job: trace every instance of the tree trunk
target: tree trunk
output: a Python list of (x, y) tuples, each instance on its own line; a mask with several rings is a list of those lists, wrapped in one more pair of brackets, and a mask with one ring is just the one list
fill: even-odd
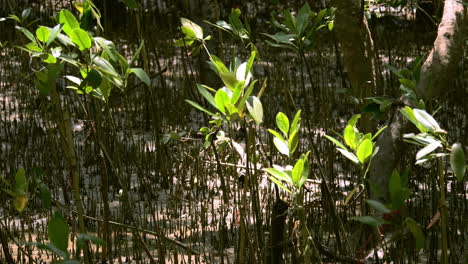
[(375, 93), (377, 88), (381, 86), (381, 82), (380, 77), (377, 71), (377, 62), (374, 50), (374, 45), (368, 25), (367, 21), (363, 15), (363, 10), (361, 5), (361, 1), (351, 0), (337, 0), (333, 3), (337, 8), (336, 12), (335, 27), (337, 39), (341, 46), (344, 59), (344, 65), (347, 71), (349, 80), (352, 88), (352, 95), (358, 98), (370, 96)]
[[(457, 72), (456, 70), (462, 57), (463, 39), (465, 31), (466, 15), (462, 4), (455, 0), (446, 0), (442, 19), (439, 25), (437, 36), (432, 50), (422, 67), (420, 76), (420, 80), (417, 86), (418, 96), (426, 100), (440, 96), (442, 91), (447, 90), (449, 82), (456, 79)], [(377, 144), (380, 148), (379, 154), (374, 157), (369, 174), (371, 185), (374, 186), (377, 192), (373, 191), (373, 197), (381, 197), (387, 201), (389, 197), (388, 192), (388, 180), (394, 168), (396, 168), (405, 151), (405, 145), (401, 139), (402, 135), (414, 127), (397, 111), (393, 122), (379, 138)], [(408, 104), (412, 102), (404, 102)]]
[(421, 70), (420, 80), (417, 87), (418, 96), (425, 100), (433, 98), (438, 98), (441, 94), (441, 92), (447, 89), (453, 81), (457, 79), (457, 69), (463, 53), (463, 40), (465, 36), (466, 26), (466, 13), (462, 4), (455, 0), (446, 0), (443, 12), (443, 16), (438, 28), (437, 36), (432, 49)]

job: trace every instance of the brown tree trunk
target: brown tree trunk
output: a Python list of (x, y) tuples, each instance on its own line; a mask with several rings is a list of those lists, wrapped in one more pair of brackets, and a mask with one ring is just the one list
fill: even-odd
[[(442, 91), (445, 91), (449, 86), (450, 81), (456, 80), (456, 70), (462, 57), (463, 40), (466, 29), (466, 14), (462, 4), (455, 0), (446, 0), (442, 19), (438, 29), (437, 37), (434, 43), (433, 49), (423, 65), (421, 70), (420, 79), (417, 89), (418, 96), (426, 100), (440, 96)], [(379, 138), (377, 144), (380, 148), (379, 154), (374, 157), (369, 174), (371, 184), (375, 187), (379, 194), (373, 192), (374, 197), (380, 196), (388, 201), (388, 181), (393, 169), (397, 167), (405, 152), (405, 145), (401, 139), (402, 135), (414, 127), (397, 111), (393, 122)]]
[(352, 90), (352, 95), (358, 98), (370, 96), (376, 93), (376, 89), (381, 85), (380, 77), (377, 71), (377, 62), (374, 49), (374, 45), (368, 25), (367, 21), (363, 15), (363, 10), (361, 5), (361, 1), (351, 0), (337, 0), (333, 3), (337, 8), (335, 22), (336, 37), (341, 46), (344, 59), (344, 65), (347, 71)]

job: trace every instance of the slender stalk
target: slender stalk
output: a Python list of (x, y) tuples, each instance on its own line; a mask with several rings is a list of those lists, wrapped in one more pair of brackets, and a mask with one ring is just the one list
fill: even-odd
[[(84, 233), (86, 232), (83, 214), (83, 207), (81, 198), (80, 194), (79, 179), (79, 171), (75, 149), (73, 141), (73, 136), (70, 122), (70, 118), (68, 112), (61, 107), (60, 98), (57, 92), (55, 80), (50, 82), (51, 92), (51, 99), (54, 107), (57, 114), (57, 124), (60, 133), (62, 145), (62, 149), (64, 152), (68, 165), (68, 170), (70, 175), (72, 179), (72, 184), (76, 207), (78, 212), (79, 232)], [(84, 246), (84, 263), (89, 264), (89, 255), (88, 248)]]
[(440, 192), (440, 196), (439, 205), (441, 216), (441, 231), (442, 249), (442, 253), (440, 263), (444, 264), (448, 264), (448, 254), (447, 231), (447, 214), (446, 207), (445, 180), (445, 175), (443, 171), (442, 157), (437, 159), (438, 168)]

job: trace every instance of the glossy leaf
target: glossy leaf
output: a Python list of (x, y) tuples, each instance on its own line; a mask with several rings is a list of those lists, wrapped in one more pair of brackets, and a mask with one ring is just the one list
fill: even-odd
[(423, 148), (417, 152), (416, 157), (417, 160), (421, 159), (431, 153), (435, 150), (440, 147), (442, 147), (442, 145), (439, 141), (435, 141)]
[(63, 24), (63, 28), (62, 28), (65, 33), (71, 37), (70, 35), (72, 31), (73, 30), (79, 28), (80, 28), (79, 23), (73, 14), (69, 11), (65, 9), (64, 9), (60, 12), (59, 19), (60, 24)]
[(282, 181), (284, 181), (291, 184), (293, 183), (292, 179), (290, 178), (288, 174), (287, 174), (283, 171), (280, 170), (276, 168), (268, 168), (264, 170), (266, 171), (271, 175)]
[(372, 154), (373, 152), (373, 145), (371, 140), (370, 139), (366, 139), (362, 141), (358, 148), (357, 152), (357, 156), (360, 162), (364, 164)]
[(258, 126), (263, 120), (263, 108), (261, 103), (259, 99), (255, 96), (250, 96), (247, 100), (247, 108), (250, 114), (255, 121)]
[(283, 154), (289, 156), (289, 150), (288, 145), (284, 141), (277, 137), (276, 136), (273, 140), (273, 142), (278, 151)]
[(325, 137), (340, 148), (345, 149), (343, 150), (347, 150), (347, 148), (343, 145), (345, 144), (343, 144), (334, 138), (330, 136), (326, 135), (324, 135)]
[(289, 120), (287, 116), (284, 113), (280, 112), (276, 115), (276, 122), (277, 126), (284, 135), (286, 136), (288, 135), (289, 127)]
[(441, 130), (441, 129), (439, 125), (435, 119), (429, 114), (426, 111), (418, 109), (413, 109), (414, 115), (417, 120), (428, 130), (430, 131)]
[(197, 84), (197, 88), (200, 93), (213, 107), (217, 108), (217, 105), (213, 96), (208, 90), (208, 89), (212, 89), (205, 85), (199, 84)]
[(230, 99), (227, 93), (221, 89), (219, 89), (216, 93), (214, 99), (215, 100), (217, 109), (223, 113), (226, 113), (225, 106), (226, 104), (230, 103)]
[(347, 125), (344, 131), (344, 134), (343, 134), (345, 142), (352, 150), (356, 150), (357, 147), (355, 143), (356, 139), (356, 134), (354, 126), (350, 125)]
[(290, 152), (290, 153), (294, 153), (297, 147), (299, 142), (299, 138), (298, 131), (294, 131), (290, 136), (288, 140), (288, 145)]
[(80, 28), (76, 28), (71, 31), (69, 35), (72, 42), (76, 44), (81, 51), (85, 50), (90, 48), (92, 43), (88, 33), (82, 29)]
[(337, 148), (337, 150), (341, 152), (344, 156), (356, 164), (359, 164), (360, 162), (358, 158), (359, 157), (357, 157), (352, 153), (346, 150), (341, 148)]
[(459, 143), (454, 143), (451, 148), (450, 159), (450, 163), (452, 170), (458, 181), (462, 181), (463, 180), (466, 168), (465, 165), (465, 155), (461, 144)]
[(51, 243), (55, 246), (62, 251), (67, 252), (68, 244), (69, 232), (69, 228), (67, 223), (63, 216), (58, 212), (56, 212), (53, 217), (49, 220), (48, 225), (48, 236)]
[(293, 118), (293, 119), (290, 126), (289, 132), (290, 136), (294, 131), (299, 131), (300, 127), (300, 123), (301, 117), (300, 119), (301, 110), (298, 110)]
[(30, 40), (34, 43), (36, 43), (36, 40), (33, 34), (28, 30), (24, 28), (19, 26), (15, 26), (16, 29), (20, 31)]
[(291, 193), (291, 191), (287, 188), (278, 180), (274, 177), (270, 177), (270, 181), (271, 179), (276, 185), (289, 193)]
[(36, 32), (36, 36), (38, 40), (44, 43), (48, 40), (50, 35), (50, 31), (49, 28), (42, 26), (38, 28), (37, 28)]
[(299, 185), (300, 179), (301, 179), (304, 167), (304, 160), (302, 159), (298, 159), (296, 163), (293, 168), (292, 175), (292, 179), (294, 184), (297, 186)]
[(203, 31), (201, 27), (195, 23), (191, 21), (190, 20), (185, 18), (181, 18), (181, 22), (182, 26), (183, 26), (193, 31), (197, 39), (203, 39)]

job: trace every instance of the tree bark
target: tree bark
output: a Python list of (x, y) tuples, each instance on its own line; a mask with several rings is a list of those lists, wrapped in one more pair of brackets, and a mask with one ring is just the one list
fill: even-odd
[[(462, 57), (463, 40), (466, 29), (466, 13), (462, 5), (456, 0), (446, 0), (442, 19), (439, 25), (437, 36), (432, 50), (422, 67), (420, 76), (420, 80), (417, 86), (417, 92), (419, 97), (426, 100), (440, 96), (442, 92), (447, 89), (450, 82), (456, 79), (457, 72), (456, 70)], [(394, 119), (390, 126), (382, 133), (377, 142), (380, 149), (379, 154), (373, 159), (371, 168), (369, 172), (369, 180), (374, 189), (372, 192), (374, 198), (380, 197), (387, 201), (389, 200), (388, 189), (388, 181), (393, 169), (397, 167), (405, 152), (406, 147), (401, 138), (404, 133), (409, 133), (413, 126), (397, 111)], [(405, 104), (411, 104), (411, 102), (406, 101)]]
[(377, 62), (374, 49), (374, 45), (366, 19), (363, 15), (363, 10), (361, 5), (361, 1), (351, 0), (337, 0), (333, 2), (337, 8), (336, 12), (335, 25), (336, 37), (341, 46), (344, 59), (344, 65), (347, 71), (349, 80), (351, 84), (353, 97), (361, 98), (369, 96), (376, 93), (377, 88), (381, 85), (380, 77), (377, 71)]
[(441, 95), (442, 91), (446, 91), (452, 82), (457, 79), (457, 69), (463, 53), (463, 40), (465, 36), (466, 26), (466, 13), (462, 4), (456, 0), (446, 0), (443, 12), (443, 16), (438, 28), (437, 36), (432, 49), (421, 70), (420, 80), (417, 86), (417, 92), (419, 97), (425, 100), (433, 98), (437, 98)]

